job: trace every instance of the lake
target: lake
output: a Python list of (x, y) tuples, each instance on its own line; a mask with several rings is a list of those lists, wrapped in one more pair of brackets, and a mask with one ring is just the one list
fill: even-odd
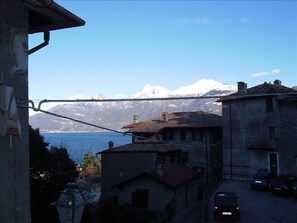
[(113, 132), (73, 132), (71, 133), (40, 133), (44, 137), (44, 141), (48, 143), (52, 146), (63, 147), (67, 149), (70, 157), (74, 162), (78, 164), (82, 161), (83, 157), (87, 152), (91, 152), (95, 154), (99, 152), (108, 148), (108, 142), (113, 141), (115, 147), (131, 143), (131, 136), (125, 135), (125, 136), (121, 134)]

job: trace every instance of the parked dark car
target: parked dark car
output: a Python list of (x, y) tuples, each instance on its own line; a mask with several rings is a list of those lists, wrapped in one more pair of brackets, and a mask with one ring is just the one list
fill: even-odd
[(293, 194), (294, 198), (296, 198), (297, 200), (297, 181), (294, 185), (293, 190)]
[(253, 176), (250, 182), (250, 186), (251, 190), (268, 190), (271, 177), (271, 174), (266, 172), (259, 172)]
[(269, 185), (269, 189), (272, 193), (277, 194), (290, 195), (293, 191), (294, 185), (297, 181), (297, 178), (294, 176), (285, 175), (281, 175), (272, 178)]
[(238, 197), (235, 193), (231, 192), (218, 192), (215, 194), (214, 203), (214, 216), (215, 220), (217, 220), (225, 218), (232, 218), (236, 220), (239, 220), (240, 216), (240, 210), (238, 202)]

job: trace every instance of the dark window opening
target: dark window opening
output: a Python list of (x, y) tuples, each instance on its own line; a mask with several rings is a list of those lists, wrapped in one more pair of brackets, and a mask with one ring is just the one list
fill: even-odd
[(182, 152), (181, 159), (182, 164), (188, 163), (188, 153), (186, 152)]
[(186, 140), (186, 134), (185, 130), (181, 130), (180, 135), (180, 140), (182, 141)]
[(169, 130), (168, 135), (169, 140), (173, 140), (173, 131), (170, 131)]
[(273, 110), (273, 98), (271, 97), (266, 97), (266, 111), (268, 112), (272, 112)]
[(269, 129), (269, 138), (271, 139), (275, 139), (276, 137), (275, 131), (275, 127), (271, 127), (267, 128)]
[(135, 190), (137, 191), (132, 192), (132, 198), (131, 196), (132, 201), (132, 205), (133, 207), (148, 208), (148, 200), (149, 190), (147, 189), (141, 188), (139, 189)]

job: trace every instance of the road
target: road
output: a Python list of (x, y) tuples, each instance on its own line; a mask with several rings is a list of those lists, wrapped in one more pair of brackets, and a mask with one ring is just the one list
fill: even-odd
[[(241, 214), (240, 220), (237, 222), (248, 223), (297, 223), (297, 199), (290, 197), (285, 197), (277, 195), (274, 195), (269, 192), (261, 191), (251, 191), (248, 182), (234, 181), (225, 180), (218, 188), (216, 191), (229, 191), (236, 192), (239, 197), (238, 201), (240, 206)], [(212, 210), (213, 206), (213, 196), (212, 196), (209, 204), (208, 215), (208, 223), (216, 222), (214, 219)], [(221, 222), (233, 222), (235, 221), (222, 220)]]

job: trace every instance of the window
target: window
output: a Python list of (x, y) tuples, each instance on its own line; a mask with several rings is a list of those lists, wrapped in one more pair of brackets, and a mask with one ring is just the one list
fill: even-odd
[(136, 190), (137, 191), (132, 192), (132, 196), (131, 198), (132, 202), (131, 202), (133, 207), (148, 208), (148, 199), (149, 191), (148, 189), (140, 188)]
[(269, 130), (269, 138), (272, 139), (276, 138), (275, 129), (275, 127), (270, 127), (268, 128)]
[(173, 131), (170, 131), (169, 130), (168, 135), (169, 140), (173, 140)]
[(271, 97), (266, 97), (266, 112), (272, 112), (273, 110), (273, 98)]
[(194, 129), (192, 131), (192, 140), (194, 141), (199, 140), (199, 141), (203, 140), (203, 134), (202, 130)]
[(192, 131), (192, 139), (193, 141), (197, 140), (197, 133), (195, 129), (193, 130)]
[(186, 134), (185, 130), (181, 130), (180, 135), (180, 140), (182, 141), (186, 140)]
[(188, 163), (188, 153), (186, 152), (182, 152), (181, 156), (181, 160), (182, 164)]

